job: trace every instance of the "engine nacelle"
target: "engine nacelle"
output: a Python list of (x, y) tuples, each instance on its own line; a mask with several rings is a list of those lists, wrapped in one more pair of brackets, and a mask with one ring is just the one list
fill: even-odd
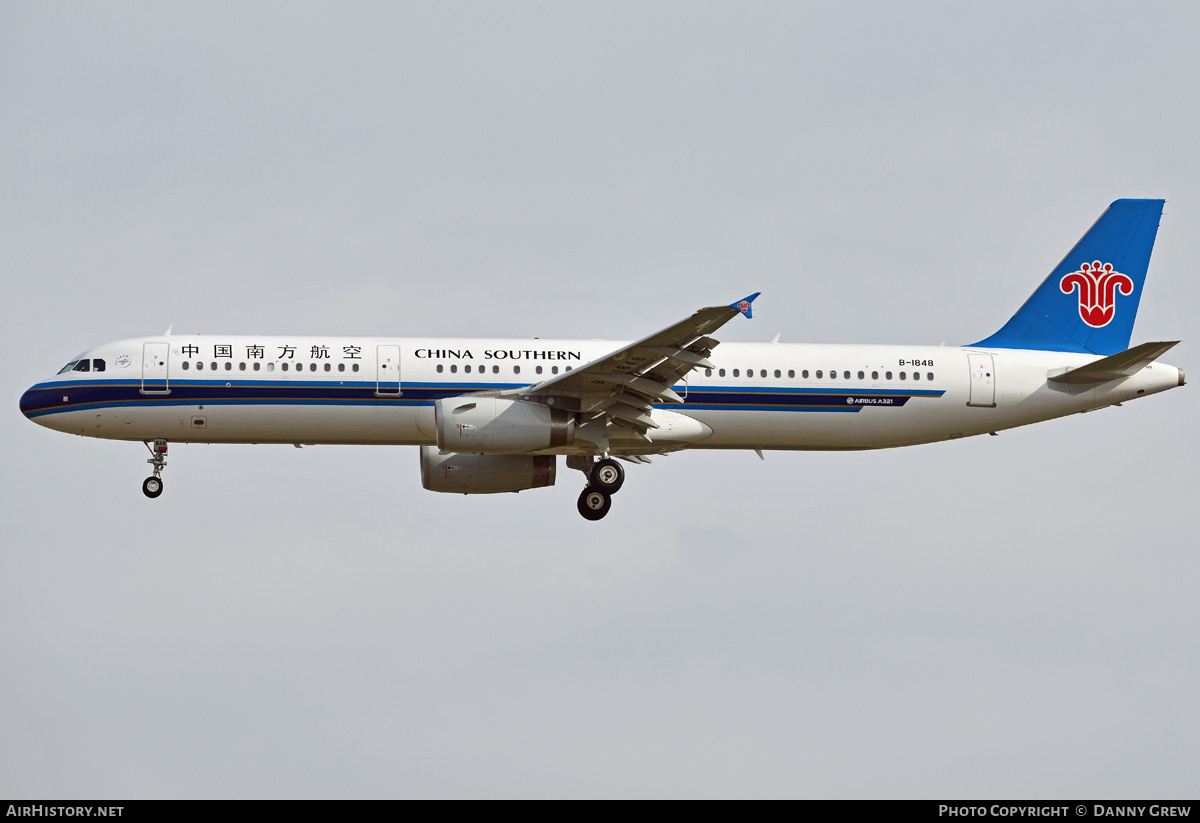
[(437, 492), (477, 494), (512, 492), (553, 485), (555, 481), (556, 456), (464, 454), (442, 451), (435, 447), (423, 446), (420, 450), (422, 484), (425, 489)]
[(574, 414), (539, 404), (495, 397), (477, 397), (465, 396), (440, 399), (435, 404), (436, 439), (439, 448), (447, 452), (485, 454), (505, 454), (524, 453), (570, 445), (574, 442), (575, 424)]

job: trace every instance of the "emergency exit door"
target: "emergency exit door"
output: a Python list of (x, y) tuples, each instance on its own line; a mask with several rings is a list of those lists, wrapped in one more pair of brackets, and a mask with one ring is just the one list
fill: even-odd
[(995, 385), (993, 356), (989, 354), (973, 354), (968, 356), (969, 365), (971, 373), (968, 406), (995, 407)]
[(143, 344), (143, 359), (141, 393), (146, 394), (168, 394), (170, 391), (168, 383), (168, 364), (169, 344), (165, 342), (148, 342)]

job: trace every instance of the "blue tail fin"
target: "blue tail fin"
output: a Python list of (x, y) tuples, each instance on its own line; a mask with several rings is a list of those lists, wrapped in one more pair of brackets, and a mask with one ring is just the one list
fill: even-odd
[(1092, 353), (1110, 356), (1128, 348), (1164, 203), (1161, 199), (1124, 199), (1115, 201), (1080, 240), (1010, 320), (998, 332), (972, 346), (988, 348), (1013, 348)]

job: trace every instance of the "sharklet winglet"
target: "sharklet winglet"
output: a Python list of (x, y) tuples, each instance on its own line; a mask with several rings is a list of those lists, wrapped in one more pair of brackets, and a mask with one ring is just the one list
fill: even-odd
[(730, 308), (734, 308), (744, 315), (748, 319), (752, 319), (752, 303), (762, 292), (757, 292), (740, 300), (730, 304)]

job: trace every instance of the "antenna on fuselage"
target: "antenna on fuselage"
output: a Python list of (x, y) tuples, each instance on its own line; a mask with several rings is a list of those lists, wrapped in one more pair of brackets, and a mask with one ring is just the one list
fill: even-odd
[(164, 336), (168, 336), (172, 335), (173, 328), (173, 324), (170, 324), (164, 334)]

